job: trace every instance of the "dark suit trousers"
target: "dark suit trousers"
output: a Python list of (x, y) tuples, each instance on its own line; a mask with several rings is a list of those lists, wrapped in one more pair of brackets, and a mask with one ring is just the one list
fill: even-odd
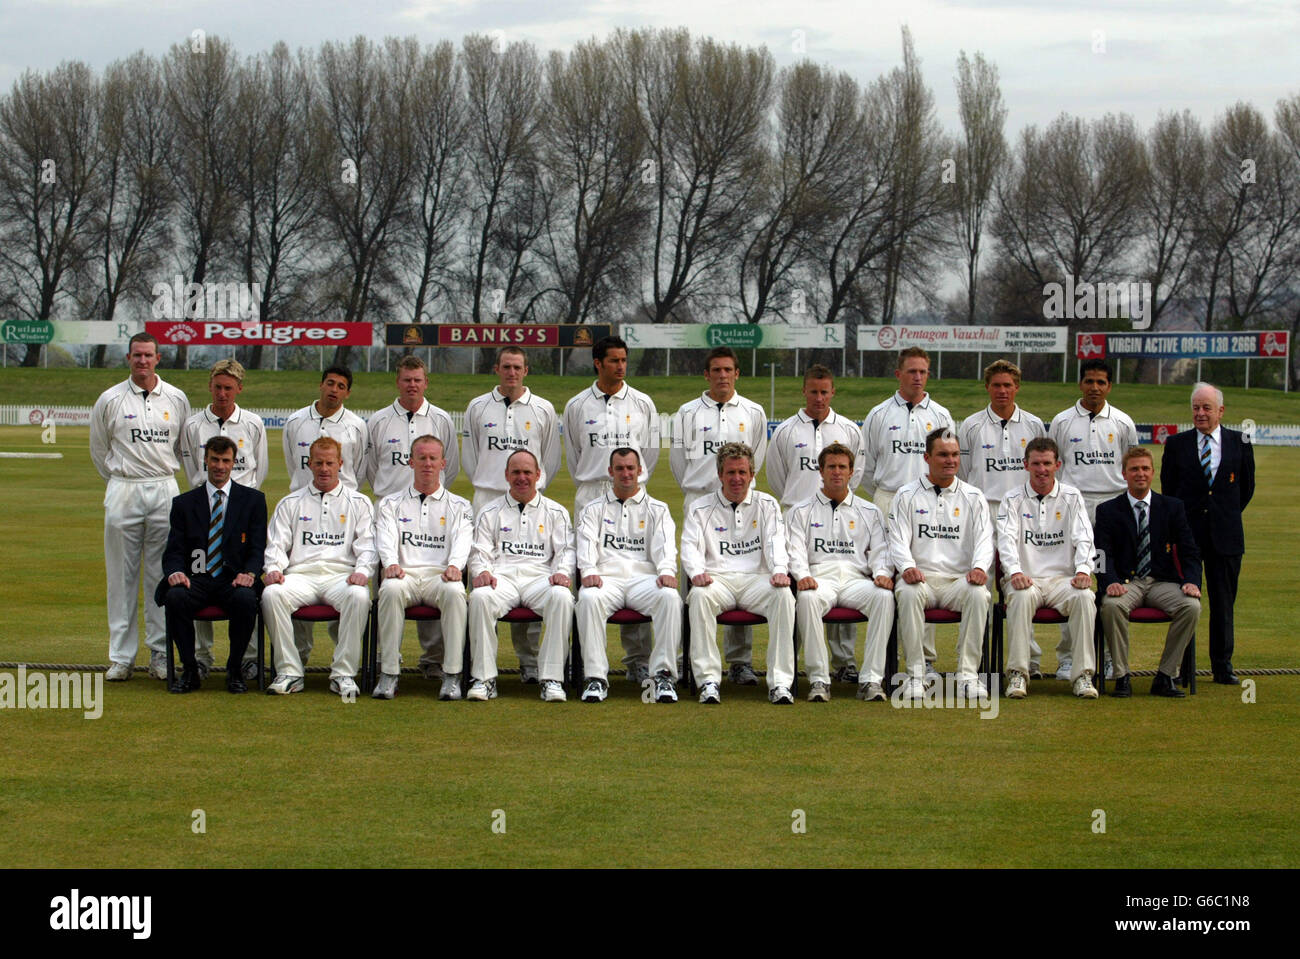
[(1242, 555), (1225, 556), (1217, 553), (1205, 543), (1201, 547), (1209, 607), (1209, 648), (1212, 672), (1216, 677), (1232, 672), (1232, 659), (1234, 648), (1234, 609), (1242, 560)]
[(235, 587), (229, 578), (214, 579), (207, 574), (192, 576), (190, 587), (172, 586), (168, 588), (165, 599), (166, 628), (169, 641), (175, 642), (182, 665), (191, 668), (196, 666), (193, 615), (205, 606), (221, 606), (230, 617), (230, 652), (226, 668), (237, 676), (244, 653), (250, 641), (259, 603), (254, 587)]

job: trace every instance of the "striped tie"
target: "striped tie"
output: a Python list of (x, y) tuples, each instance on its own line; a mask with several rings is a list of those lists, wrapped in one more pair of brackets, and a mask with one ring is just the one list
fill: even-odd
[(1139, 501), (1136, 505), (1138, 511), (1137, 534), (1137, 561), (1136, 574), (1138, 578), (1146, 577), (1150, 574), (1151, 560), (1150, 532), (1147, 517), (1147, 504)]
[(1208, 483), (1212, 485), (1213, 479), (1213, 475), (1211, 461), (1211, 453), (1209, 435), (1202, 435), (1201, 440), (1200, 460), (1202, 468)]
[(224, 522), (224, 493), (220, 490), (216, 490), (212, 504), (210, 524), (209, 526), (206, 569), (209, 574), (215, 577), (220, 573), (222, 566), (222, 537)]

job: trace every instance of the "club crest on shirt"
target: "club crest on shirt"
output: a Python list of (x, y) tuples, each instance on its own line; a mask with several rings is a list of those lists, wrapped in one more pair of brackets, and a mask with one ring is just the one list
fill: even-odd
[(540, 535), (544, 534), (544, 524), (539, 524), (538, 527), (538, 534)]
[(914, 511), (919, 515), (927, 515), (929, 510), (922, 508), (918, 508)]
[(926, 423), (926, 427), (925, 428), (927, 432), (932, 431), (933, 427), (931, 422), (927, 421)]
[(164, 411), (163, 413), (163, 417), (164, 421), (168, 421), (170, 417), (169, 416), (169, 411)]
[(954, 508), (952, 512), (953, 517), (958, 517), (960, 514), (960, 508)]
[(1056, 521), (1060, 521), (1062, 519), (1062, 515), (1060, 511), (1059, 510), (1055, 512), (1055, 517)]
[(342, 523), (346, 523), (347, 519), (347, 515), (344, 513), (339, 514), (339, 521)]
[(638, 522), (638, 530), (644, 530), (645, 526), (645, 520), (643, 519)]
[(851, 519), (848, 522), (848, 527), (850, 531), (855, 530), (855, 521)]
[(485, 428), (493, 428), (497, 426), (497, 423), (493, 422), (486, 422), (484, 425)]
[(136, 414), (125, 413), (127, 414), (123, 414), (125, 419), (132, 420), (138, 417)]
[(242, 449), (246, 443), (242, 437), (238, 439), (237, 446)]

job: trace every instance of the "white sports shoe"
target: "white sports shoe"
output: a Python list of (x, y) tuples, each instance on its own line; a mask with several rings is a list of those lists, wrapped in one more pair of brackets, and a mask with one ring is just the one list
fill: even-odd
[(860, 684), (856, 696), (857, 699), (870, 702), (875, 701), (886, 701), (886, 696), (882, 684), (877, 682), (868, 682)]
[(560, 682), (552, 680), (546, 680), (541, 682), (540, 698), (546, 702), (565, 702), (567, 699), (563, 686)]
[(1104, 664), (1104, 675), (1107, 680), (1110, 680), (1114, 678), (1114, 668), (1112, 659), (1108, 651), (1105, 655)]
[(814, 682), (810, 684), (810, 689), (808, 697), (808, 702), (828, 702), (831, 698), (831, 690), (829, 684), (821, 682)]
[(772, 688), (769, 693), (769, 701), (775, 705), (793, 705), (794, 699), (788, 687), (779, 685)]
[(924, 699), (927, 685), (923, 678), (915, 676), (909, 676), (904, 685), (902, 691), (902, 698), (912, 700), (919, 701)]
[(661, 672), (654, 677), (655, 702), (667, 704), (674, 703), (678, 701), (674, 683), (670, 675), (666, 672)]
[[(359, 688), (353, 679), (347, 676), (336, 679), (332, 679), (330, 683), (330, 691), (339, 695), (343, 699), (349, 701), (355, 701), (360, 692)], [(396, 688), (396, 679), (394, 676), (394, 693)]]
[(720, 704), (720, 694), (718, 684), (713, 682), (704, 682), (700, 688), (699, 699), (699, 704)]
[(1068, 657), (1063, 657), (1058, 662), (1058, 667), (1056, 673), (1056, 680), (1068, 681), (1073, 668), (1072, 658)]
[(1090, 675), (1084, 674), (1079, 677), (1073, 685), (1073, 692), (1076, 697), (1088, 699), (1094, 699), (1098, 698), (1098, 692), (1092, 683)]
[(1024, 674), (1017, 672), (1012, 672), (1009, 676), (1006, 693), (1008, 698), (1017, 699), (1022, 699), (1027, 696), (1028, 688), (1028, 683)]
[(942, 684), (942, 675), (935, 668), (933, 663), (927, 662), (926, 664), (923, 682), (927, 686), (937, 683)]
[(305, 687), (304, 677), (279, 674), (267, 689), (267, 694), (285, 695), (302, 692)]
[(438, 698), (442, 701), (455, 701), (461, 699), (460, 678), (459, 672), (452, 674), (444, 674)]
[(989, 693), (983, 681), (978, 677), (974, 677), (960, 682), (961, 691), (965, 698), (968, 702), (981, 701), (989, 700)]
[(588, 679), (581, 695), (581, 701), (587, 703), (596, 703), (604, 701), (607, 697), (608, 693), (608, 688), (607, 683), (597, 678)]
[(467, 701), (487, 701), (498, 697), (496, 679), (485, 680), (474, 678), (465, 696)]
[(390, 700), (394, 698), (397, 692), (398, 684), (398, 676), (394, 674), (390, 674), (382, 673), (372, 693), (372, 698)]
[(161, 680), (166, 680), (167, 676), (167, 659), (165, 653), (153, 651), (150, 656), (150, 663), (148, 669), (148, 673), (150, 677)]
[(133, 674), (133, 669), (131, 665), (114, 662), (110, 664), (106, 672), (105, 677), (106, 681), (114, 682), (127, 681), (131, 679)]

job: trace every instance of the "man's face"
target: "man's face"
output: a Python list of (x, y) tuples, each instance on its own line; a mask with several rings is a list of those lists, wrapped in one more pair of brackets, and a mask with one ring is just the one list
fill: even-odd
[(512, 353), (506, 353), (501, 355), (493, 371), (498, 375), (500, 391), (504, 394), (511, 394), (520, 389), (527, 374), (528, 368), (523, 356)]
[(1108, 376), (1104, 371), (1096, 370), (1090, 370), (1085, 372), (1080, 382), (1083, 406), (1091, 412), (1099, 412), (1102, 408), (1106, 401), (1112, 386)]
[(309, 469), (312, 473), (314, 486), (322, 492), (327, 492), (333, 489), (338, 483), (338, 476), (341, 465), (339, 454), (333, 446), (318, 446), (311, 454), (309, 462)]
[(620, 499), (625, 499), (637, 493), (640, 468), (639, 456), (635, 453), (615, 454), (612, 458), (609, 471), (615, 496)]
[(156, 344), (146, 341), (139, 341), (131, 345), (128, 361), (132, 379), (141, 385), (145, 385), (152, 377), (159, 361), (159, 357)]
[(511, 495), (517, 502), (524, 503), (530, 502), (535, 496), (539, 475), (534, 459), (526, 453), (515, 453), (507, 460), (506, 477)]
[(986, 389), (992, 406), (996, 410), (1010, 410), (1014, 404), (1019, 387), (1012, 375), (1008, 373), (999, 373), (991, 377)]
[(805, 400), (805, 412), (809, 417), (819, 420), (824, 419), (828, 414), (835, 392), (832, 380), (826, 379), (812, 379), (804, 382), (803, 393)]
[(234, 467), (235, 457), (232, 451), (216, 452), (210, 450), (205, 452), (205, 466), (209, 481), (216, 487), (224, 486), (229, 479)]
[(929, 467), (929, 478), (933, 484), (946, 487), (957, 474), (960, 461), (960, 453), (959, 444), (956, 439), (939, 439), (934, 442), (931, 452), (927, 453), (924, 457)]
[(220, 410), (230, 410), (236, 402), (236, 398), (242, 391), (242, 383), (228, 374), (216, 374), (210, 378), (209, 389), (213, 407)]
[(623, 383), (626, 377), (627, 365), (627, 350), (620, 348), (610, 348), (602, 359), (594, 360), (594, 365), (598, 381), (603, 387), (616, 387)]
[(1030, 485), (1036, 494), (1045, 495), (1050, 493), (1054, 483), (1056, 474), (1059, 469), (1060, 463), (1056, 455), (1049, 451), (1035, 450), (1028, 457), (1026, 461), (1026, 468), (1030, 478)]
[(724, 496), (730, 503), (742, 503), (748, 494), (753, 477), (753, 473), (748, 457), (733, 457), (725, 460), (720, 473), (720, 479)]
[(1154, 478), (1154, 470), (1153, 461), (1147, 457), (1133, 457), (1123, 466), (1123, 472), (1128, 488), (1129, 493), (1135, 498), (1143, 498), (1150, 489)]
[(823, 492), (829, 497), (839, 502), (843, 500), (848, 494), (848, 486), (852, 471), (850, 464), (849, 457), (841, 454), (832, 454), (826, 456), (820, 471), (823, 483)]
[(730, 357), (716, 357), (710, 361), (706, 374), (709, 385), (709, 393), (717, 402), (728, 402), (735, 393), (735, 384), (739, 374), (735, 363)]
[(350, 389), (345, 378), (336, 374), (329, 374), (322, 381), (320, 385), (320, 409), (328, 415), (338, 410), (344, 403), (350, 395)]
[(1213, 432), (1220, 424), (1224, 411), (1224, 406), (1220, 405), (1214, 390), (1201, 388), (1192, 397), (1192, 409), (1194, 425), (1197, 430), (1207, 435)]
[(410, 465), (413, 471), (416, 486), (423, 492), (431, 491), (437, 488), (440, 480), (441, 473), (445, 467), (445, 460), (440, 444), (425, 441), (416, 445), (412, 451), (410, 458)]
[(895, 374), (899, 384), (898, 390), (905, 400), (912, 402), (917, 402), (924, 397), (929, 374), (929, 364), (928, 360), (913, 356), (906, 359), (901, 369), (897, 369)]
[(415, 410), (422, 404), (427, 386), (427, 373), (419, 367), (399, 370), (396, 380), (399, 400), (404, 408)]

